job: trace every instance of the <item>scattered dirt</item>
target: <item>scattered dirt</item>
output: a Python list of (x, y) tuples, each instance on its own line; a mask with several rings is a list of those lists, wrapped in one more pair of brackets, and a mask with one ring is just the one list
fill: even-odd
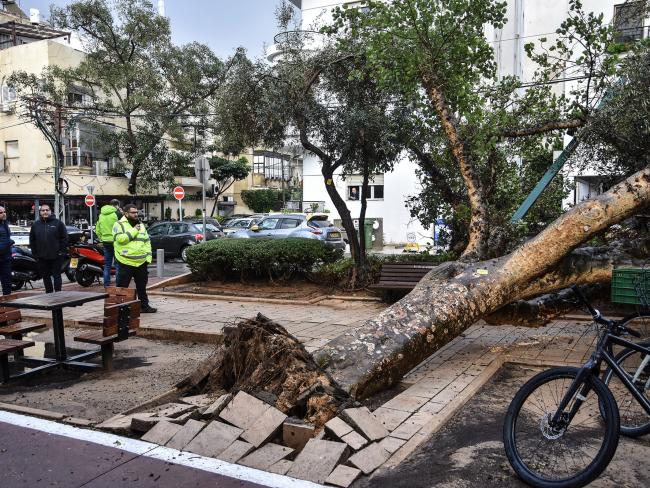
[[(523, 487), (527, 486), (516, 477), (505, 456), (501, 435), (503, 418), (508, 405), (516, 392), (526, 380), (540, 370), (510, 365), (502, 369), (470, 402), (424, 445), (397, 467), (387, 472), (380, 472), (371, 477), (359, 480), (353, 487), (419, 488), (440, 487), (448, 488), (493, 487)], [(647, 465), (650, 454), (650, 437), (646, 436), (639, 439), (631, 439), (621, 436), (617, 452), (606, 471), (589, 486), (598, 488), (613, 487), (634, 487), (650, 485), (650, 472)]]
[[(116, 414), (130, 409), (167, 391), (193, 371), (198, 363), (207, 357), (214, 349), (214, 345), (200, 344), (183, 344), (149, 340), (135, 337), (115, 345), (114, 362), (114, 371), (109, 373), (100, 370), (87, 373), (60, 369), (47, 371), (37, 376), (0, 387), (0, 402), (32, 407), (96, 421), (102, 421)], [(36, 356), (40, 355), (53, 356), (53, 339), (51, 329), (29, 338), (37, 343), (37, 347), (26, 350), (26, 355)], [(66, 327), (66, 344), (70, 353), (71, 348), (90, 349), (95, 347), (73, 342), (73, 336), (79, 332)]]
[(295, 300), (309, 300), (323, 296), (332, 295), (340, 295), (356, 297), (374, 297), (379, 296), (367, 290), (361, 290), (352, 292), (345, 290), (340, 290), (335, 287), (320, 285), (307, 280), (294, 279), (290, 282), (284, 283), (270, 283), (266, 281), (249, 281), (245, 282), (233, 281), (222, 282), (216, 281), (208, 281), (197, 283), (192, 283), (169, 287), (165, 287), (163, 291), (170, 292), (194, 293), (201, 294), (240, 297), (248, 297)]

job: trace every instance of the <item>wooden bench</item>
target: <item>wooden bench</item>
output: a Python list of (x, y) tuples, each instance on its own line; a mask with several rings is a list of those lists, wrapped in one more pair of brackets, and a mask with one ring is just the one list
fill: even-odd
[[(117, 304), (136, 300), (136, 290), (129, 288), (107, 287), (105, 290), (108, 295), (104, 301), (104, 308)], [(103, 315), (77, 321), (80, 325), (84, 325), (100, 327), (103, 325), (103, 320), (105, 313)]]
[(10, 295), (0, 296), (0, 334), (6, 338), (10, 339), (21, 340), (26, 333), (45, 328), (46, 324), (42, 322), (23, 321), (20, 309), (1, 305), (5, 301), (17, 299), (19, 295), (11, 294)]
[(35, 345), (34, 341), (26, 341), (11, 339), (2, 339), (0, 342), (0, 378), (4, 384), (10, 380), (10, 372), (8, 358), (8, 354), (21, 354), (24, 349)]
[(379, 282), (368, 287), (370, 289), (383, 291), (384, 299), (390, 302), (397, 295), (403, 295), (412, 290), (429, 271), (438, 265), (434, 263), (420, 262), (401, 262), (397, 263), (387, 263), (382, 265)]
[(109, 371), (113, 369), (113, 365), (112, 358), (114, 350), (114, 343), (126, 340), (131, 336), (135, 335), (140, 325), (140, 301), (136, 300), (126, 301), (105, 307), (103, 321), (102, 330), (96, 330), (83, 333), (74, 337), (74, 341), (85, 343), (99, 345), (101, 350), (102, 364), (105, 370)]

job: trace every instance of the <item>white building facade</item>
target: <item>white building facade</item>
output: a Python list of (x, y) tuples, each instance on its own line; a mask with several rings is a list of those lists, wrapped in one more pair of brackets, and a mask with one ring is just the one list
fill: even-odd
[[(555, 31), (567, 16), (569, 9), (569, 0), (508, 0), (507, 15), (508, 21), (502, 29), (486, 28), (485, 35), (493, 47), (499, 76), (516, 75), (525, 83), (532, 81), (536, 66), (526, 56), (524, 45), (545, 38), (551, 43)], [(398, 245), (414, 241), (421, 244), (433, 241), (434, 228), (425, 228), (416, 220), (411, 217), (405, 203), (408, 198), (419, 193), (420, 187), (416, 174), (418, 166), (407, 158), (403, 158), (395, 167), (393, 172), (375, 177), (366, 215), (370, 219), (377, 219), (379, 226), (373, 237), (375, 248), (384, 245)], [(338, 220), (336, 210), (326, 192), (318, 158), (307, 153), (304, 157), (303, 199), (306, 207), (319, 205), (332, 213), (332, 220)], [(356, 1), (308, 0), (290, 0), (292, 4), (301, 9), (301, 29), (312, 30), (331, 21), (333, 8), (346, 4), (363, 7), (363, 2)], [(602, 191), (597, 175), (588, 169), (578, 174), (565, 170), (564, 176), (575, 182), (574, 189), (563, 203), (565, 207), (595, 195)], [(626, 8), (625, 2), (608, 0), (584, 0), (584, 10), (603, 15), (606, 21), (614, 21), (615, 14)], [(335, 181), (337, 189), (344, 197), (353, 217), (359, 215), (360, 203), (351, 196), (352, 188), (360, 189), (361, 178), (353, 176), (344, 180), (339, 176)], [(619, 17), (621, 35), (630, 40), (648, 37), (650, 23), (644, 18), (627, 18), (622, 24)], [(555, 92), (568, 94), (579, 80), (564, 80), (554, 84)], [(270, 60), (279, 53), (278, 46), (270, 46), (269, 53)]]

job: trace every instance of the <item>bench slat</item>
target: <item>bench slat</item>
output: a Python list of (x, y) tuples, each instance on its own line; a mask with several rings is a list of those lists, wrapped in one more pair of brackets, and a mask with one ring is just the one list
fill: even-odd
[(4, 355), (8, 354), (25, 349), (26, 348), (34, 346), (36, 344), (32, 341), (26, 341), (11, 339), (0, 339), (0, 355)]
[[(92, 331), (84, 333), (74, 337), (74, 340), (78, 342), (87, 343), (98, 345), (110, 344), (119, 340), (117, 334), (109, 336), (103, 336), (103, 332), (101, 330), (97, 331)], [(133, 329), (129, 329), (129, 336), (132, 336), (136, 335), (137, 331)]]
[(20, 334), (34, 331), (40, 329), (45, 328), (47, 324), (43, 323), (27, 322), (22, 321), (17, 323), (7, 326), (0, 327), (0, 335)]

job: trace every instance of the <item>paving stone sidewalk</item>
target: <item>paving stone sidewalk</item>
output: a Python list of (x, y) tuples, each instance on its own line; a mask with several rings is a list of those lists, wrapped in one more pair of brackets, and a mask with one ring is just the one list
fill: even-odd
[[(189, 338), (219, 336), (224, 326), (231, 326), (243, 319), (253, 318), (259, 312), (282, 325), (302, 342), (310, 352), (322, 347), (331, 340), (349, 329), (358, 327), (385, 308), (385, 304), (369, 302), (330, 300), (321, 304), (306, 305), (298, 304), (284, 304), (229, 300), (191, 299), (150, 295), (150, 297), (152, 303), (159, 311), (154, 314), (141, 314), (141, 327), (146, 332), (156, 333), (157, 338), (181, 339), (185, 336)], [(102, 315), (103, 301), (94, 301), (79, 307), (65, 308), (63, 312), (66, 323), (72, 323)], [(52, 317), (49, 311), (23, 310), (23, 316), (45, 319)]]

